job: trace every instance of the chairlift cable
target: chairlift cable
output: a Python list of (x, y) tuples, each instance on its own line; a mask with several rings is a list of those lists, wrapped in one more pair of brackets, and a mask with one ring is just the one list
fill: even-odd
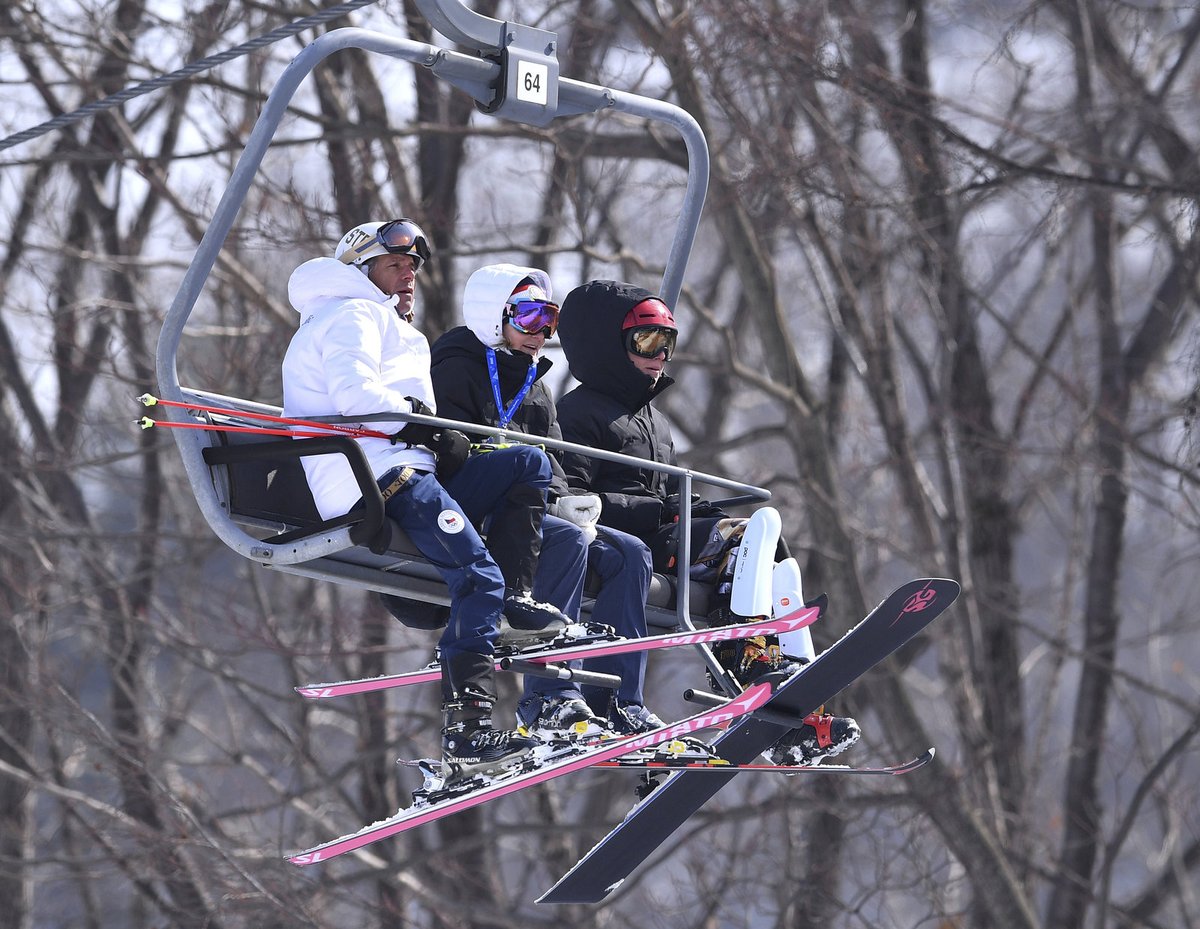
[(133, 85), (104, 98), (0, 140), (0, 152), (55, 130), (61, 129), (108, 109), (113, 108), (139, 96), (171, 85), (294, 35), (308, 28), (343, 16), (359, 8), (374, 4), (379, 0), (349, 0), (343, 3), (279, 27), (263, 35), (222, 52), (201, 59), (173, 72)]

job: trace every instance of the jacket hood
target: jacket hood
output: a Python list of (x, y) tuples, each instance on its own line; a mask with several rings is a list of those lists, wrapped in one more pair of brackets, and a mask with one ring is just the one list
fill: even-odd
[(463, 318), (466, 325), (483, 345), (495, 348), (504, 344), (502, 331), (506, 302), (519, 282), (528, 277), (545, 292), (547, 300), (553, 298), (551, 281), (546, 271), (539, 269), (508, 264), (495, 264), (482, 267), (471, 274), (464, 291), (463, 304)]
[(657, 295), (633, 284), (610, 281), (591, 281), (572, 290), (562, 302), (558, 330), (560, 342), (573, 376), (583, 385), (615, 398), (632, 411), (639, 409), (672, 384), (674, 380), (665, 374), (655, 380), (637, 369), (629, 359), (622, 335), (622, 324), (629, 310), (642, 301)]
[(374, 285), (364, 273), (357, 268), (328, 257), (318, 257), (305, 262), (295, 269), (289, 280), (288, 287), (289, 300), (298, 313), (303, 314), (313, 309), (317, 302), (329, 299), (345, 300), (362, 299), (392, 307), (397, 305), (399, 297), (386, 295)]

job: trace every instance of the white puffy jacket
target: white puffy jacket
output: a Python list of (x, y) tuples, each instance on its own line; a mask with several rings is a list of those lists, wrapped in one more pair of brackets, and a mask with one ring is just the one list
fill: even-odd
[[(397, 298), (384, 295), (359, 269), (325, 257), (307, 261), (293, 272), (288, 285), (290, 301), (302, 319), (284, 357), (282, 370), (285, 415), (292, 417), (410, 412), (409, 395), (436, 409), (430, 374), (430, 352), (426, 337), (396, 314)], [(325, 520), (346, 513), (362, 496), (347, 463), (339, 454), (305, 457), (302, 464), (319, 511)], [(432, 472), (437, 464), (434, 455), (424, 448), (407, 448), (382, 439), (359, 438), (376, 478), (393, 467), (405, 465)], [(403, 421), (366, 423), (366, 427), (391, 434), (403, 427)]]

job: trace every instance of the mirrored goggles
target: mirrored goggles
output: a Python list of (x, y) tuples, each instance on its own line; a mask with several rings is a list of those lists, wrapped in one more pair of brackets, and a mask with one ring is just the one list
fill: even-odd
[(654, 358), (663, 353), (665, 361), (670, 361), (675, 352), (678, 331), (664, 326), (645, 326), (632, 328), (625, 331), (625, 343), (627, 351), (644, 358)]
[(507, 321), (517, 330), (525, 334), (541, 333), (547, 338), (552, 337), (556, 331), (559, 313), (559, 306), (553, 302), (538, 300), (524, 300), (510, 304), (506, 316)]
[(431, 250), (426, 236), (416, 223), (407, 219), (389, 221), (379, 228), (377, 235), (378, 242), (388, 253), (410, 255), (413, 259), (413, 272), (419, 271), (422, 266), (431, 256)]

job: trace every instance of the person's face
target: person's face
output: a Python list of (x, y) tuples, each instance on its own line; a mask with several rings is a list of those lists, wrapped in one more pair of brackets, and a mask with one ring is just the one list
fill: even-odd
[(651, 377), (656, 382), (663, 372), (666, 363), (664, 354), (660, 353), (653, 358), (649, 358), (627, 351), (628, 358), (640, 372)]
[(545, 343), (545, 329), (532, 334), (522, 332), (513, 326), (510, 321), (506, 319), (503, 326), (502, 333), (505, 343), (511, 350), (527, 354), (536, 359)]
[(405, 316), (412, 311), (414, 300), (414, 286), (415, 280), (414, 261), (412, 256), (399, 254), (388, 254), (373, 259), (369, 265), (368, 277), (375, 286), (386, 295), (400, 297), (396, 308), (399, 315)]

